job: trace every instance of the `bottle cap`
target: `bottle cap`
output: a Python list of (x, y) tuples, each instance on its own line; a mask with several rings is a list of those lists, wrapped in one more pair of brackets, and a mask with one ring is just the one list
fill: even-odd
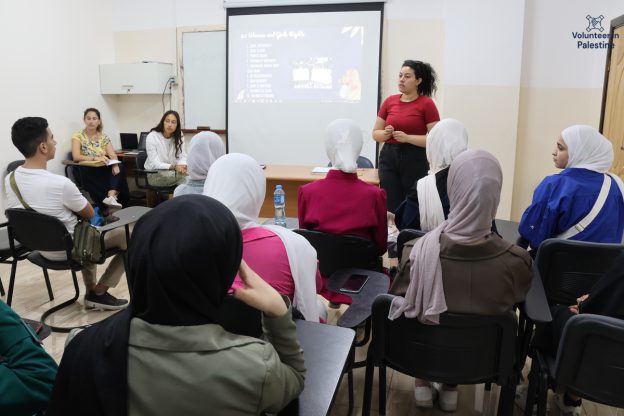
[(276, 189), (282, 189), (282, 185), (276, 185)]

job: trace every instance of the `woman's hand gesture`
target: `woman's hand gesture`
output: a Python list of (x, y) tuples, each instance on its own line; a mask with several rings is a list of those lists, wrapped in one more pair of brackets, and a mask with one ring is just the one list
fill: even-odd
[(259, 276), (248, 266), (244, 260), (240, 260), (239, 275), (245, 286), (244, 288), (237, 288), (234, 292), (234, 297), (252, 307), (261, 311), (266, 315), (270, 317), (282, 316), (287, 313), (288, 309), (284, 301), (279, 293)]

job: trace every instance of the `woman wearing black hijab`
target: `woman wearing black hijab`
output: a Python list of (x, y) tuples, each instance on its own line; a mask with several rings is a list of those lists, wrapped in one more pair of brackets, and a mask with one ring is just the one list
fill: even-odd
[[(175, 414), (194, 415), (217, 414), (240, 415), (279, 411), (302, 391), (305, 372), (303, 354), (297, 340), (289, 304), (242, 261), (242, 236), (235, 218), (224, 205), (204, 195), (185, 195), (160, 205), (141, 218), (134, 229), (129, 248), (131, 299), (129, 309), (79, 333), (65, 349), (47, 415), (135, 415)], [(247, 287), (235, 290), (234, 297), (263, 312), (263, 328), (266, 341), (229, 333), (215, 323), (217, 313), (238, 271)]]

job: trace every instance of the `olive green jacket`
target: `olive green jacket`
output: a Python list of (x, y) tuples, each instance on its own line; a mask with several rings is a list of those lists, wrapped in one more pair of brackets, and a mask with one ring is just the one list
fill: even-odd
[(232, 334), (215, 324), (181, 327), (154, 325), (137, 318), (131, 321), (129, 344), (128, 371), (128, 408), (130, 416), (154, 415), (254, 415), (263, 412), (277, 412), (299, 395), (303, 388), (305, 372), (303, 353), (296, 337), (295, 326), (289, 311), (285, 316), (272, 318), (263, 316), (263, 327), (265, 340)]

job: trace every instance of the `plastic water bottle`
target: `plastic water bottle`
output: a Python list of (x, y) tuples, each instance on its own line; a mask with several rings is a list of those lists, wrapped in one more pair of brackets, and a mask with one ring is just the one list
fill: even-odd
[(285, 193), (283, 189), (282, 190), (282, 185), (277, 185), (273, 195), (275, 212), (274, 221), (275, 225), (286, 227), (285, 202)]

